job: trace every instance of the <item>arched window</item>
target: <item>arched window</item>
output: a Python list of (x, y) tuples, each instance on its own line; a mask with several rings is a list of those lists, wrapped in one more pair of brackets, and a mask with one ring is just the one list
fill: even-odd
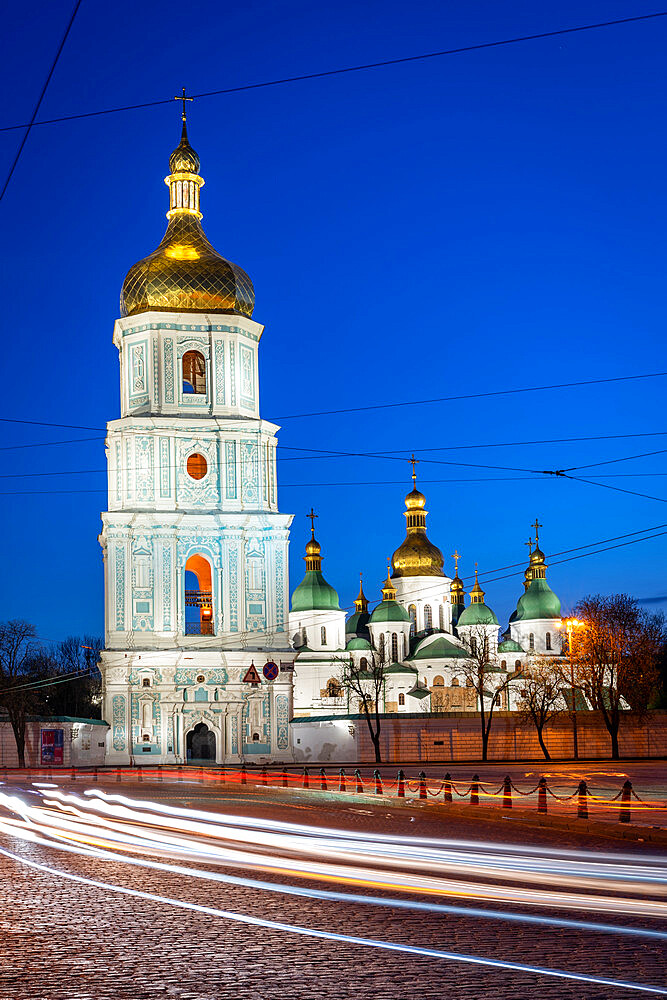
[(207, 558), (199, 554), (194, 554), (188, 558), (185, 567), (185, 635), (215, 635), (214, 626), (212, 592), (212, 574), (211, 565)]
[(410, 619), (410, 634), (413, 635), (416, 629), (416, 605), (412, 604), (408, 606), (408, 611)]
[(398, 702), (399, 706), (404, 706), (405, 704), (405, 694), (401, 691), (398, 696)]
[(398, 637), (397, 633), (392, 633), (391, 640), (391, 652), (392, 662), (396, 662), (398, 659)]
[(460, 686), (459, 681), (457, 677), (453, 677), (451, 683), (451, 687), (456, 687)]
[(472, 677), (468, 677), (467, 679), (466, 677), (466, 687), (471, 688), (474, 686)]
[(150, 680), (147, 676), (142, 679), (142, 686), (145, 687), (150, 687)]
[(477, 639), (474, 635), (470, 639), (470, 645), (471, 651), (473, 655), (476, 654), (477, 650)]
[(322, 625), (321, 630), (321, 645), (326, 645), (327, 639), (326, 631), (326, 627)]
[(535, 638), (533, 633), (529, 633), (529, 648), (531, 651), (534, 650), (535, 646)]
[(366, 657), (361, 657), (360, 660), (360, 670), (365, 672), (368, 668), (368, 661)]
[(515, 663), (515, 670), (519, 670), (521, 667), (521, 662), (520, 660), (516, 660)]
[(501, 663), (501, 668), (502, 670), (506, 670), (507, 669), (507, 665), (506, 660), (502, 660)]
[(405, 634), (406, 633), (402, 633), (402, 658), (405, 659), (408, 654), (408, 647), (407, 638)]
[(434, 687), (438, 686), (444, 686), (444, 678), (440, 675), (436, 675), (433, 680), (433, 685)]
[(333, 678), (328, 681), (326, 691), (327, 689), (327, 697), (332, 698), (337, 698), (341, 696), (342, 692), (342, 688), (340, 682)]
[(424, 626), (426, 630), (432, 630), (432, 607), (428, 604), (424, 606)]
[(378, 651), (380, 660), (384, 662), (385, 650), (385, 637), (384, 633), (381, 633), (379, 638)]
[(445, 612), (444, 605), (440, 603), (439, 608), (439, 628), (444, 631), (445, 629)]
[(551, 650), (552, 649), (551, 638), (551, 633), (547, 631), (545, 638), (545, 646), (547, 650)]
[(204, 357), (199, 351), (188, 351), (183, 355), (182, 364), (182, 386), (184, 394), (206, 394), (206, 366)]

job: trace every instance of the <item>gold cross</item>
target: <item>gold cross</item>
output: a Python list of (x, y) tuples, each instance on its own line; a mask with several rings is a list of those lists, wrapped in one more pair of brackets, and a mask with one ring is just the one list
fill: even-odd
[(416, 487), (416, 464), (419, 464), (419, 460), (415, 459), (414, 452), (409, 460), (412, 465), (412, 476), (413, 482)]
[(529, 548), (529, 555), (532, 554), (532, 549), (533, 541), (532, 537), (528, 537), (530, 538), (523, 544), (526, 544)]
[(452, 554), (452, 558), (454, 558), (455, 562), (455, 576), (458, 576), (458, 561), (460, 557), (457, 550), (454, 550), (456, 551)]
[(194, 98), (186, 96), (186, 89), (182, 87), (182, 96), (175, 96), (174, 100), (178, 101), (182, 101), (182, 120), (185, 124), (186, 120), (186, 102), (192, 102)]
[(306, 515), (307, 517), (311, 519), (311, 529), (312, 535), (314, 538), (314, 520), (319, 516), (313, 512), (314, 510), (311, 505), (311, 512)]
[(536, 536), (535, 543), (537, 547), (539, 544), (539, 529), (544, 526), (540, 523), (536, 517), (536, 521), (530, 526), (535, 528), (535, 534)]

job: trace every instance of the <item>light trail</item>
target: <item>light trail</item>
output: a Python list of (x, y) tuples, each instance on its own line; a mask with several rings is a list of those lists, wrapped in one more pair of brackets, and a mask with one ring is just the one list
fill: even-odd
[(609, 986), (656, 995), (667, 995), (667, 989), (653, 986), (518, 963), (374, 939), (369, 939), (285, 923), (233, 912), (113, 884), (63, 871), (29, 860), (0, 847), (0, 853), (18, 863), (53, 876), (117, 893), (172, 906), (249, 925), (296, 935), (395, 952), (399, 952), (460, 963), (532, 974), (602, 986)]
[[(301, 879), (318, 880), (375, 888), (552, 907), (626, 913), (654, 918), (667, 915), (667, 907), (662, 899), (634, 899), (618, 892), (663, 895), (667, 877), (667, 858), (657, 857), (646, 863), (624, 854), (596, 854), (594, 861), (585, 851), (566, 851), (419, 838), (405, 840), (394, 835), (372, 835), (177, 807), (88, 789), (83, 796), (65, 793), (52, 784), (43, 783), (28, 794), (40, 804), (0, 791), (0, 803), (10, 815), (0, 815), (0, 832), (73, 855), (160, 871), (188, 879), (204, 880), (312, 899), (522, 923), (666, 940), (667, 933), (657, 930), (421, 901), (406, 900), (272, 882), (154, 860), (146, 855), (160, 854), (194, 863), (253, 868)], [(657, 987), (429, 948), (355, 937), (272, 921), (115, 885), (44, 866), (0, 848), (0, 852), (17, 862), (64, 879), (273, 930), (446, 960), (523, 972), (667, 996), (667, 990)], [(606, 895), (531, 890), (490, 881), (497, 878), (527, 882), (566, 881), (580, 889), (603, 885)], [(476, 882), (442, 876), (462, 869), (480, 879)], [(434, 875), (415, 874), (414, 868), (434, 870)]]
[[(521, 857), (516, 846), (508, 856), (509, 865), (501, 853), (471, 849), (451, 851), (446, 840), (441, 849), (393, 841), (394, 853), (386, 854), (386, 843), (347, 832), (346, 837), (332, 836), (344, 831), (322, 831), (328, 836), (317, 836), (316, 828), (266, 821), (271, 830), (261, 829), (253, 819), (254, 844), (249, 847), (246, 819), (212, 812), (190, 811), (203, 820), (187, 819), (188, 810), (143, 801), (138, 811), (133, 800), (96, 791), (86, 798), (57, 791), (41, 791), (46, 807), (31, 805), (17, 795), (0, 794), (0, 800), (19, 820), (6, 817), (0, 824), (0, 829), (17, 836), (20, 825), (27, 826), (55, 840), (145, 855), (168, 856), (193, 862), (254, 869), (280, 875), (397, 892), (413, 892), (532, 906), (606, 912), (657, 918), (667, 916), (667, 905), (663, 899), (632, 899), (627, 892), (664, 896), (667, 870), (665, 859), (654, 859), (653, 865), (596, 865), (603, 878), (584, 880), (581, 861), (569, 870), (564, 862), (550, 881), (567, 882), (579, 889), (603, 886), (605, 895), (545, 890), (544, 885), (555, 863), (551, 855), (545, 867), (538, 856)], [(538, 883), (539, 889), (501, 885), (496, 879)], [(478, 878), (477, 882), (450, 877), (462, 869)], [(360, 854), (369, 859), (365, 867), (359, 867)], [(428, 869), (429, 875), (419, 874), (407, 869)], [(173, 833), (174, 816), (179, 822)]]

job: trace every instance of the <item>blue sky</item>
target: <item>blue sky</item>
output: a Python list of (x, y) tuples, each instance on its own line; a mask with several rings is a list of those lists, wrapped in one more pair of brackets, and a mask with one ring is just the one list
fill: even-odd
[[(266, 326), (259, 357), (264, 417), (660, 371), (664, 364), (666, 18), (331, 78), (200, 100), (190, 107), (190, 135), (202, 161), (204, 227), (215, 248), (248, 271), (256, 286), (255, 318)], [(111, 339), (122, 279), (131, 264), (157, 246), (165, 227), (167, 159), (179, 136), (179, 108), (170, 105), (34, 129), (0, 210), (3, 240), (4, 417), (98, 427), (118, 415), (118, 363)], [(540, 516), (543, 548), (548, 554), (666, 522), (665, 504), (595, 486), (441, 462), (542, 470), (595, 463), (665, 448), (665, 437), (435, 451), (446, 447), (664, 431), (664, 379), (282, 421), (282, 446), (418, 455), (430, 536), (448, 557), (458, 547), (464, 576), (524, 560), (531, 521)], [(658, 8), (633, 2), (470, 3), (249, 3), (223, 8), (218, 3), (83, 2), (39, 116), (49, 117), (169, 97), (183, 86), (198, 92), (649, 12)], [(97, 539), (105, 496), (103, 433), (2, 423), (0, 507), (3, 515), (0, 617), (26, 617), (48, 638), (103, 630), (103, 565)], [(326, 576), (350, 605), (362, 570), (368, 597), (378, 598), (386, 559), (404, 538), (403, 502), (411, 469), (394, 458), (300, 458), (285, 449), (279, 467), (281, 509), (292, 513), (291, 588), (301, 579), (310, 505), (316, 508)], [(27, 121), (71, 10), (70, 2), (27, 2), (7, 9), (0, 48), (6, 80), (2, 124)], [(584, 593), (626, 590), (643, 599), (665, 595), (665, 538), (552, 567), (548, 578), (567, 609)], [(664, 454), (585, 470), (582, 475), (622, 475), (599, 482), (666, 497)], [(487, 601), (505, 621), (521, 591), (521, 575), (488, 585)], [(0, 171), (9, 169), (21, 133), (0, 133)], [(86, 436), (96, 440), (40, 446)]]

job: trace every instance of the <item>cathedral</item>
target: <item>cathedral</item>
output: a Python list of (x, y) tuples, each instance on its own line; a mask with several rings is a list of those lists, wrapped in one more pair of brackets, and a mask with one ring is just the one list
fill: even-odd
[(346, 715), (360, 710), (344, 681), (349, 663), (362, 674), (380, 663), (383, 674), (382, 712), (475, 711), (477, 699), (463, 679), (462, 665), (478, 641), (484, 641), (494, 673), (509, 676), (534, 656), (560, 654), (560, 602), (546, 582), (546, 567), (537, 532), (519, 602), (500, 643), (498, 621), (476, 580), (467, 603), (455, 553), (454, 577), (445, 575), (443, 554), (427, 537), (425, 498), (414, 483), (405, 500), (406, 537), (391, 559), (380, 600), (371, 614), (362, 586), (349, 619), (322, 573), (322, 552), (313, 527), (306, 546), (305, 575), (288, 604), (288, 542), (292, 516), (279, 511), (276, 463), (277, 427), (259, 414), (258, 353), (263, 327), (253, 319), (254, 289), (248, 274), (215, 251), (202, 230), (200, 160), (189, 141), (184, 111), (181, 140), (169, 159), (167, 229), (157, 249), (132, 266), (124, 279), (113, 341), (119, 352), (121, 416), (107, 426), (108, 505), (101, 534), (105, 580), (105, 648), (101, 655), (104, 718), (110, 723), (107, 763), (175, 763), (206, 760), (219, 763), (289, 761), (293, 759), (290, 720), (296, 716)]

